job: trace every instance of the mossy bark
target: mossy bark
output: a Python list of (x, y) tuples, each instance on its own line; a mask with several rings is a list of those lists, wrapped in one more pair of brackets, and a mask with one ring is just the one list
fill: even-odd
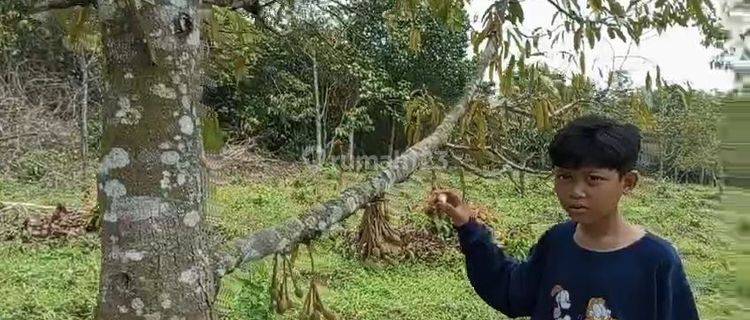
[(200, 90), (198, 81), (199, 61), (198, 0), (98, 0), (106, 65), (106, 89), (102, 159), (99, 177), (99, 201), (103, 210), (101, 236), (102, 248), (102, 265), (100, 277), (100, 295), (96, 312), (96, 319), (215, 319), (211, 309), (216, 281), (210, 259), (210, 251), (204, 239), (205, 174), (200, 161), (202, 153), (200, 126), (196, 111)]

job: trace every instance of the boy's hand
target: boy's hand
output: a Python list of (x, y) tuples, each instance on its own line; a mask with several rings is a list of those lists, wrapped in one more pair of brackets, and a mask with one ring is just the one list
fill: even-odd
[(459, 227), (468, 222), (474, 216), (474, 212), (465, 204), (457, 194), (449, 190), (434, 190), (428, 202), (439, 210), (449, 216), (454, 226)]

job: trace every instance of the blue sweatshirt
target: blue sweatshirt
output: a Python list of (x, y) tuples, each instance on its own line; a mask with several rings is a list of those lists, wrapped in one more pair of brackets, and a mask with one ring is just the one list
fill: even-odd
[(599, 252), (587, 250), (576, 244), (573, 237), (576, 227), (575, 223), (570, 221), (556, 225), (547, 231), (531, 250), (528, 261), (520, 262), (505, 253), (493, 240), (490, 230), (477, 222), (472, 221), (458, 228), (461, 249), (465, 256), (468, 277), (477, 294), (489, 305), (510, 317), (530, 316), (534, 320), (688, 320), (699, 319), (692, 294), (679, 257), (673, 246), (667, 241), (649, 233), (636, 242), (624, 248), (608, 252)]

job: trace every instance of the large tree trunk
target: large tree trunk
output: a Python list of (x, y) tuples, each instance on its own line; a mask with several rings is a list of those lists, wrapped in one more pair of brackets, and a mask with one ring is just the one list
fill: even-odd
[(210, 264), (210, 251), (202, 234), (205, 197), (205, 177), (200, 160), (202, 152), (201, 136), (196, 109), (200, 91), (198, 76), (199, 23), (197, 14), (198, 0), (117, 1), (98, 0), (98, 9), (102, 27), (107, 79), (102, 149), (103, 155), (99, 177), (100, 203), (104, 211), (101, 235), (102, 261), (97, 319), (214, 319), (211, 306), (217, 282)]

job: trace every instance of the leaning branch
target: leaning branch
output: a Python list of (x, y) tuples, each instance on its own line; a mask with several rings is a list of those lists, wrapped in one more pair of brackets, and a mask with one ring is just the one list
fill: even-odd
[(313, 208), (301, 217), (289, 219), (277, 226), (265, 229), (234, 242), (229, 250), (219, 254), (216, 272), (219, 278), (245, 263), (261, 259), (271, 254), (287, 252), (294, 244), (307, 242), (318, 237), (324, 232), (349, 217), (359, 208), (395, 184), (405, 181), (437, 148), (445, 144), (458, 121), (465, 113), (468, 102), (472, 100), (489, 62), (496, 54), (496, 44), (489, 39), (486, 46), (479, 56), (479, 61), (471, 82), (467, 86), (465, 94), (447, 115), (433, 133), (408, 149), (377, 175), (365, 182), (346, 189), (338, 198), (326, 202)]

